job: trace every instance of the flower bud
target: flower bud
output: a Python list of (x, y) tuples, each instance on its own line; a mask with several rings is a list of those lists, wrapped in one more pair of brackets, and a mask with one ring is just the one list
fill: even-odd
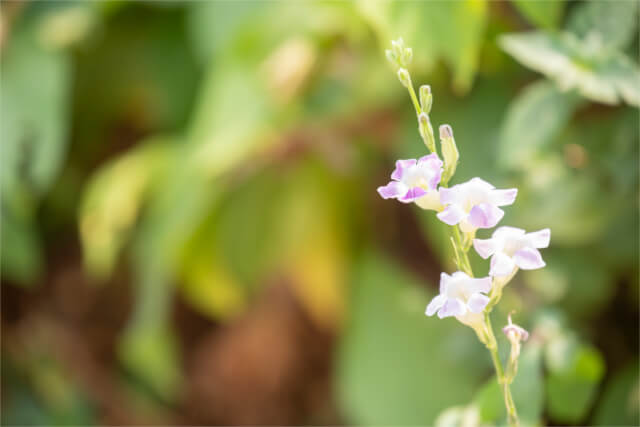
[(442, 155), (444, 160), (444, 167), (443, 182), (447, 183), (454, 174), (456, 169), (459, 158), (459, 154), (453, 135), (451, 126), (444, 124), (446, 125), (441, 125), (439, 129)]
[(402, 53), (401, 60), (401, 66), (406, 67), (410, 65), (412, 61), (413, 53), (412, 48), (405, 48)]
[(421, 108), (424, 113), (429, 114), (431, 110), (433, 98), (432, 99), (431, 89), (429, 85), (421, 85), (419, 92)]
[(397, 74), (400, 81), (405, 87), (409, 88), (411, 84), (410, 76), (408, 72), (405, 68), (399, 68)]
[(392, 65), (397, 66), (397, 57), (396, 55), (392, 50), (388, 49), (385, 52), (386, 57), (387, 59)]
[(509, 314), (508, 319), (508, 324), (503, 329), (503, 333), (506, 335), (510, 342), (514, 343), (515, 342), (525, 341), (529, 338), (529, 333), (523, 328), (517, 325), (512, 323), (511, 314)]
[(432, 153), (436, 152), (435, 142), (433, 135), (433, 130), (428, 116), (425, 112), (421, 112), (418, 117), (419, 127), (419, 132), (424, 142), (427, 147)]

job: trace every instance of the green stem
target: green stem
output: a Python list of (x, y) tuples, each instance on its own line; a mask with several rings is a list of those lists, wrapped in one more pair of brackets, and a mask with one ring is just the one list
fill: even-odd
[(484, 316), (486, 331), (488, 338), (488, 342), (487, 347), (490, 352), (496, 373), (497, 379), (502, 391), (507, 412), (508, 422), (511, 427), (515, 427), (519, 426), (519, 422), (516, 407), (511, 393), (510, 386), (512, 379), (508, 379), (505, 375), (498, 353), (497, 343), (491, 323), (489, 313), (485, 312)]
[(453, 232), (458, 248), (459, 252), (461, 252), (462, 256), (460, 256), (461, 262), (462, 260), (462, 265), (457, 266), (460, 268), (471, 277), (474, 277), (468, 255), (464, 248), (458, 227), (454, 225), (453, 228)]
[(415, 109), (416, 111), (416, 115), (419, 116), (422, 111), (421, 107), (415, 92), (411, 79), (409, 79), (409, 84), (407, 88), (409, 92), (412, 101)]

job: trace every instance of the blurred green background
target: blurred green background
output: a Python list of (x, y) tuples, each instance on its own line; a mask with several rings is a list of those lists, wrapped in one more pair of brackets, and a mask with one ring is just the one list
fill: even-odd
[[(402, 37), (415, 53), (411, 71), (415, 85), (430, 83), (434, 96), (433, 123), (452, 125), (462, 158), (454, 184), (478, 175), (500, 187), (519, 187), (520, 193), (502, 223), (532, 230), (551, 227), (551, 247), (543, 252), (548, 268), (518, 274), (493, 317), (497, 328), (514, 308), (516, 321), (531, 331), (513, 390), (521, 417), (526, 424), (638, 425), (640, 401), (638, 350), (639, 125), (640, 85), (637, 1), (455, 1), (395, 2), (366, 0), (350, 2), (64, 2), (0, 2), (1, 103), (2, 423), (6, 425), (151, 424), (299, 424), (454, 425), (501, 424), (505, 416), (488, 355), (471, 330), (451, 319), (425, 318), (423, 308), (436, 291), (440, 271), (454, 271), (446, 229), (431, 212), (379, 198), (375, 188), (386, 183), (395, 159), (425, 155), (411, 103), (383, 55), (392, 38)], [(476, 272), (488, 271), (488, 264), (473, 254)]]

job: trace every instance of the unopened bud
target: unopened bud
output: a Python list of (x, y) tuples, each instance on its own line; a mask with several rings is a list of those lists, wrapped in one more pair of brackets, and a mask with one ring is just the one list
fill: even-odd
[(397, 66), (397, 57), (395, 53), (392, 50), (388, 49), (385, 52), (386, 57), (387, 59), (392, 65)]
[(419, 92), (420, 102), (422, 111), (429, 114), (431, 110), (433, 98), (431, 93), (431, 89), (429, 85), (421, 85)]
[(512, 323), (511, 314), (509, 314), (508, 319), (508, 324), (503, 328), (503, 332), (511, 342), (517, 341), (518, 342), (527, 340), (530, 334), (523, 328), (517, 325)]
[(451, 126), (445, 124), (440, 126), (439, 130), (442, 154), (444, 161), (444, 167), (443, 182), (447, 183), (454, 174), (456, 169), (459, 158), (459, 153), (456, 145)]
[(419, 132), (425, 144), (431, 153), (436, 152), (435, 141), (433, 135), (433, 130), (428, 116), (425, 112), (421, 112), (418, 117), (419, 127)]
[(412, 61), (413, 53), (412, 48), (405, 48), (403, 51), (401, 59), (402, 63), (402, 66), (406, 67), (410, 65)]
[(399, 68), (397, 74), (400, 81), (405, 87), (409, 88), (411, 84), (410, 76), (408, 72), (405, 68)]

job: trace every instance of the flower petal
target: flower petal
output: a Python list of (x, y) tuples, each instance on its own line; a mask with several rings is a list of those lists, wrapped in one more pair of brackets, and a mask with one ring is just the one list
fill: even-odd
[(473, 239), (473, 245), (476, 251), (483, 259), (487, 259), (487, 258), (495, 253), (497, 245), (495, 239)]
[(427, 194), (427, 191), (420, 187), (413, 187), (408, 190), (405, 195), (400, 198), (398, 198), (398, 200), (405, 203), (409, 203), (414, 201), (417, 199), (422, 197)]
[(519, 238), (525, 235), (525, 230), (519, 228), (508, 226), (501, 226), (494, 231), (492, 238), (501, 240), (506, 241)]
[(526, 247), (517, 251), (514, 255), (513, 259), (518, 267), (525, 270), (529, 270), (541, 268), (546, 265), (541, 256), (540, 252), (534, 248)]
[(440, 211), (443, 208), (441, 204), (438, 190), (431, 190), (433, 191), (428, 191), (426, 195), (414, 201), (416, 204), (423, 209)]
[(446, 301), (446, 297), (443, 295), (436, 295), (438, 296), (434, 297), (428, 305), (426, 309), (425, 314), (428, 316), (432, 316), (438, 310), (443, 306)]
[(444, 205), (457, 203), (461, 197), (460, 190), (460, 185), (456, 185), (449, 188), (445, 188), (441, 187), (440, 190), (440, 202)]
[(467, 303), (467, 307), (471, 312), (476, 313), (481, 313), (489, 302), (489, 297), (480, 293), (474, 293), (469, 299)]
[(468, 278), (468, 286), (469, 291), (475, 293), (479, 292), (483, 292), (488, 293), (491, 289), (492, 281), (490, 277), (486, 277), (482, 278)]
[[(463, 209), (457, 205), (448, 205), (444, 211), (437, 214), (438, 219), (449, 225), (455, 225), (461, 221), (461, 220), (467, 216)], [(442, 199), (442, 189), (441, 190), (441, 201)]]
[(402, 178), (406, 170), (417, 163), (415, 159), (408, 159), (406, 160), (396, 160), (396, 166), (394, 170), (391, 175), (392, 180), (400, 181)]
[(385, 186), (378, 187), (377, 192), (385, 199), (402, 197), (406, 194), (408, 189), (406, 185), (400, 182), (395, 181), (391, 181)]
[(442, 272), (440, 277), (439, 290), (441, 294), (446, 294), (446, 292), (448, 284), (452, 278), (452, 276), (451, 276), (446, 273)]
[(516, 198), (518, 191), (517, 187), (510, 189), (492, 190), (490, 194), (491, 203), (497, 206), (502, 206), (509, 205), (513, 204)]
[(469, 213), (469, 221), (471, 225), (477, 228), (492, 228), (501, 220), (505, 213), (499, 208), (493, 205), (485, 203), (481, 203), (473, 207)]
[(474, 188), (478, 189), (491, 190), (495, 188), (493, 185), (482, 179), (478, 177), (476, 177), (471, 179), (468, 183), (473, 185)]
[(438, 313), (438, 317), (441, 318), (452, 316), (460, 316), (466, 314), (466, 308), (464, 303), (460, 299), (456, 298), (448, 298)]
[(546, 228), (535, 232), (528, 233), (526, 236), (529, 244), (535, 248), (548, 248), (550, 241), (550, 229)]
[(505, 254), (501, 252), (496, 252), (493, 256), (491, 260), (489, 275), (495, 277), (502, 277), (509, 276), (513, 271), (516, 266), (516, 264), (512, 258)]

